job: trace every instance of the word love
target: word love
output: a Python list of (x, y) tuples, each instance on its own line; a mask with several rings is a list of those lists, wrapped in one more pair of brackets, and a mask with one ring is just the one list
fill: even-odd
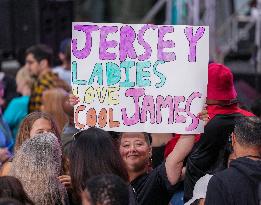
[(83, 103), (89, 104), (94, 103), (94, 100), (97, 99), (100, 104), (107, 102), (108, 105), (115, 105), (119, 104), (119, 96), (118, 91), (121, 89), (118, 87), (93, 87), (91, 86), (86, 89), (83, 100)]
[[(72, 54), (78, 59), (84, 59), (88, 57), (92, 51), (93, 39), (93, 35), (95, 32), (99, 32), (99, 60), (113, 60), (119, 59), (121, 62), (127, 59), (137, 59), (140, 61), (144, 61), (150, 59), (152, 55), (152, 52), (157, 52), (157, 60), (162, 61), (171, 62), (176, 60), (176, 56), (175, 52), (170, 49), (175, 49), (175, 42), (171, 38), (167, 39), (167, 33), (169, 37), (175, 35), (174, 26), (167, 26), (145, 25), (137, 31), (130, 25), (120, 25), (122, 26), (106, 25), (102, 26), (91, 24), (93, 25), (82, 25), (76, 24), (73, 28), (74, 32), (83, 32), (85, 36), (85, 40), (84, 47), (80, 48), (79, 43), (77, 38), (72, 39)], [(200, 38), (204, 35), (205, 31), (205, 27), (198, 27), (196, 31), (193, 30), (193, 27), (189, 26), (184, 28), (184, 34), (186, 37), (189, 48), (188, 59), (189, 62), (196, 62), (196, 52), (197, 44)], [(145, 33), (151, 31), (156, 32), (157, 38), (157, 48), (155, 49), (145, 38)], [(143, 48), (144, 52), (140, 54), (137, 51), (137, 46), (134, 46), (135, 42), (139, 44)], [(116, 40), (111, 40), (114, 36)], [(168, 52), (163, 50), (168, 49)], [(116, 53), (116, 47), (118, 51)], [(110, 40), (108, 39), (110, 36)]]

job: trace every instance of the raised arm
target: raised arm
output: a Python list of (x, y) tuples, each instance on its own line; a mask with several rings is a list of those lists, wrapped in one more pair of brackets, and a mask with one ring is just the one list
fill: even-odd
[(165, 165), (168, 179), (169, 181), (172, 185), (176, 184), (179, 180), (181, 176), (182, 172), (183, 164), (184, 160), (188, 154), (189, 154), (193, 147), (195, 139), (195, 135), (181, 135), (181, 136), (172, 152), (170, 153), (166, 159)]
[[(165, 165), (168, 179), (171, 184), (173, 185), (177, 183), (179, 181), (182, 174), (183, 162), (186, 157), (191, 151), (193, 147), (195, 140), (195, 135), (181, 135), (181, 136), (177, 143), (175, 147), (166, 159)], [(205, 126), (209, 120), (208, 112), (207, 111), (205, 107), (203, 109), (198, 115), (199, 118), (204, 121)]]

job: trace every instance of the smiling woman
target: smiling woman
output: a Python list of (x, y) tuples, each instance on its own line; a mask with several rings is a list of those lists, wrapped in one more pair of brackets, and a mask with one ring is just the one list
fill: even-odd
[(140, 173), (144, 173), (149, 167), (150, 163), (150, 159), (152, 155), (152, 149), (150, 145), (150, 141), (147, 135), (148, 134), (138, 133), (124, 133), (121, 138), (120, 149), (120, 153), (124, 161), (129, 172), (129, 181), (131, 181), (137, 177)]
[(120, 153), (122, 158), (125, 163), (129, 176), (129, 181), (135, 193), (138, 204), (143, 205), (159, 205), (157, 204), (167, 205), (169, 202), (171, 197), (174, 193), (176, 186), (175, 185), (179, 182), (183, 165), (183, 161), (192, 148), (194, 143), (194, 135), (183, 135), (172, 152), (164, 162), (153, 170), (150, 169), (150, 160), (152, 153), (151, 141), (148, 133), (139, 133), (121, 133), (119, 140), (119, 147)]

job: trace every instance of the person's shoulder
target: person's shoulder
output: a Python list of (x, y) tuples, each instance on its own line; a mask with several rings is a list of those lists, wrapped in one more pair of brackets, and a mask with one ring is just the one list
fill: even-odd
[[(12, 99), (7, 108), (7, 109), (11, 109), (13, 110), (9, 110), (13, 112), (14, 107), (15, 108), (19, 108), (20, 105), (21, 107), (22, 103), (23, 105), (25, 100), (24, 96), (20, 96), (22, 97), (16, 97)], [(29, 96), (27, 100), (28, 102), (29, 100)]]
[(228, 168), (227, 168), (221, 171), (217, 172), (214, 176), (220, 179), (223, 179), (229, 177), (233, 177), (235, 173), (235, 169), (230, 167)]
[(150, 171), (147, 175), (147, 180), (152, 181), (150, 180), (154, 180), (160, 182), (164, 182), (170, 185), (170, 183), (168, 179), (166, 170), (165, 161)]
[(13, 104), (20, 104), (18, 105), (23, 104), (25, 103), (23, 102), (28, 102), (30, 98), (29, 96), (19, 96), (21, 97), (12, 98), (14, 99), (10, 102), (13, 102)]
[(228, 186), (233, 186), (233, 184), (236, 184), (239, 176), (238, 175), (238, 171), (231, 167), (228, 168), (222, 171), (215, 173), (212, 178), (211, 178), (209, 183), (211, 184), (212, 183), (217, 185), (219, 184), (223, 184), (221, 185), (225, 187)]
[(53, 70), (52, 72), (51, 70), (43, 74), (39, 80), (39, 84), (40, 84), (46, 87), (49, 87), (54, 84), (55, 81), (59, 79), (58, 76), (58, 74), (53, 72)]
[(54, 72), (52, 71), (54, 70), (49, 70), (45, 72), (38, 78), (39, 80), (48, 79), (48, 78), (58, 76), (58, 74)]
[(149, 172), (149, 175), (152, 175), (157, 173), (166, 174), (166, 170), (165, 161), (153, 169)]
[(213, 194), (213, 192), (218, 192), (227, 193), (229, 189), (229, 184), (226, 183), (227, 179), (227, 177), (225, 174), (223, 177), (223, 173), (220, 172), (220, 173), (213, 175), (210, 179), (207, 186), (207, 193), (210, 194), (210, 193)]
[(3, 176), (8, 176), (10, 173), (12, 162), (10, 161), (8, 161), (4, 163), (0, 170), (0, 174), (1, 178)]
[(13, 98), (10, 102), (10, 105), (15, 104), (19, 102), (20, 102), (21, 98), (22, 97), (17, 97)]
[(229, 192), (230, 188), (223, 182), (225, 182), (223, 178), (220, 178), (220, 173), (217, 175), (215, 175), (211, 177), (207, 186), (207, 190), (205, 200), (205, 205), (218, 205), (223, 204), (223, 205), (227, 204), (231, 204), (230, 201), (231, 193)]
[(51, 70), (47, 72), (46, 73), (44, 76), (46, 78), (57, 78), (58, 76), (58, 74), (54, 72)]
[(57, 66), (52, 69), (52, 70), (54, 73), (58, 73), (63, 71), (65, 69), (61, 66)]

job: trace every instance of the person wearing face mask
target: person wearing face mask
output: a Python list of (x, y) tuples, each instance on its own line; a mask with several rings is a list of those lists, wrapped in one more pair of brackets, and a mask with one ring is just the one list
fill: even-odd
[[(29, 138), (34, 136), (34, 135), (46, 132), (50, 132), (54, 133), (56, 137), (60, 140), (60, 137), (57, 126), (52, 118), (49, 114), (41, 112), (33, 112), (26, 116), (23, 121), (22, 121), (18, 131), (16, 140), (14, 148), (14, 155), (18, 149), (19, 149), (23, 142)], [(9, 161), (3, 164), (3, 166), (0, 171), (0, 176), (4, 176), (9, 174), (12, 159), (9, 160)]]
[(57, 138), (53, 133), (47, 132), (42, 132), (44, 133), (37, 134), (31, 137), (24, 141), (20, 147), (16, 152), (13, 160), (10, 172), (10, 176), (13, 176), (20, 180), (25, 190), (28, 195), (36, 205), (67, 205), (69, 204), (67, 192), (65, 186), (59, 181), (58, 177), (60, 174), (62, 167), (62, 152), (61, 148), (60, 143)]

